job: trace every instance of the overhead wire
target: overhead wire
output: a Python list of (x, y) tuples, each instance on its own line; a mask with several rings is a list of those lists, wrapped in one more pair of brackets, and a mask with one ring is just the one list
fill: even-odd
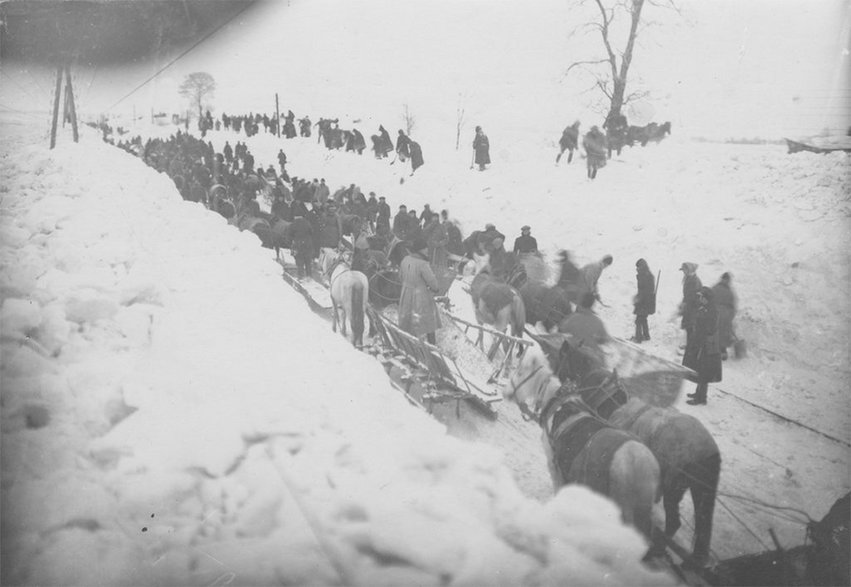
[(246, 2), (244, 6), (232, 16), (223, 23), (194, 43), (188, 48), (168, 63), (146, 79), (127, 94), (120, 99), (115, 103), (105, 110), (110, 111), (116, 106), (128, 98), (155, 78), (161, 73), (215, 34), (225, 26), (229, 24), (254, 4), (250, 2)]

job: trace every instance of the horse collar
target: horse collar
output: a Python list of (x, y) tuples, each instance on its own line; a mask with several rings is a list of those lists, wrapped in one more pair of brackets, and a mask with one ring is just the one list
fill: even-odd
[(545, 428), (550, 416), (554, 419), (558, 412), (568, 404), (570, 399), (575, 398), (575, 385), (572, 381), (568, 379), (557, 389), (555, 393), (545, 405), (541, 411), (539, 417), (539, 424)]

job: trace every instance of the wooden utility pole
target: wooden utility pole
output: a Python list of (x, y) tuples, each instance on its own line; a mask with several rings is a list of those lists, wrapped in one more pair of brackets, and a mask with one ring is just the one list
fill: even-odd
[(277, 137), (280, 138), (281, 132), (279, 105), (278, 93), (275, 94), (276, 110), (276, 129)]
[(70, 69), (70, 65), (66, 64), (65, 68), (66, 78), (66, 95), (69, 102), (68, 104), (70, 112), (70, 118), (73, 134), (73, 139), (75, 143), (79, 140), (76, 112)]
[(64, 94), (63, 115), (63, 128), (66, 120), (70, 121), (72, 125), (74, 142), (78, 142), (79, 138), (72, 83), (69, 64), (61, 65), (57, 66), (57, 77), (55, 89), (53, 113), (51, 129), (50, 149), (55, 148), (58, 123), (59, 111), (60, 93), (62, 93), (62, 80), (64, 72), (66, 82)]
[(61, 88), (62, 75), (63, 69), (62, 65), (59, 65), (57, 69), (57, 76), (55, 89), (52, 124), (51, 129), (50, 149), (54, 149), (56, 142), (56, 137), (59, 109), (59, 104)]

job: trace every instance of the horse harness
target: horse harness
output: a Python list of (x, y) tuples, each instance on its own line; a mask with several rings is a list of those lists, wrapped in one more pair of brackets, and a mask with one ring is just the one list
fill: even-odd
[(613, 458), (618, 449), (626, 442), (632, 439), (632, 436), (615, 428), (592, 412), (581, 398), (574, 393), (561, 393), (566, 387), (564, 384), (542, 410), (539, 422), (543, 429), (550, 445), (553, 456), (553, 465), (565, 482), (576, 482), (581, 483), (602, 494), (608, 495), (610, 490), (609, 473)]
[(344, 268), (346, 269), (336, 276), (333, 276), (333, 274), (338, 265), (346, 264), (345, 260), (342, 256), (338, 256), (330, 266), (326, 272), (325, 271), (326, 276), (329, 280), (329, 290), (333, 285), (334, 281), (346, 273), (353, 271), (348, 267)]
[[(614, 371), (613, 373), (597, 386), (581, 388), (576, 391), (581, 396), (593, 413), (608, 421), (616, 410), (626, 405), (629, 399), (629, 395)], [(651, 404), (644, 403), (640, 408), (618, 427), (624, 430), (631, 428), (639, 418), (652, 408)]]

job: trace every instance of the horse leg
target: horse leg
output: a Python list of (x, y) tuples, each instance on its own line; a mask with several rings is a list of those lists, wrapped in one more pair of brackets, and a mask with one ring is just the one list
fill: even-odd
[(673, 537), (681, 526), (680, 511), (679, 505), (685, 493), (687, 487), (681, 475), (674, 475), (664, 487), (663, 496), (663, 502), (665, 513), (665, 534), (669, 537)]
[(557, 156), (556, 160), (556, 164), (558, 164), (564, 152), (564, 149), (562, 149), (560, 153)]
[(700, 471), (693, 477), (697, 480), (692, 483), (690, 489), (693, 503), (695, 519), (695, 541), (693, 553), (696, 564), (703, 565), (708, 561), (711, 539), (714, 510), (718, 481), (720, 474), (720, 455), (716, 453), (704, 459), (699, 463)]
[(332, 298), (332, 332), (337, 333), (338, 311), (336, 302)]

